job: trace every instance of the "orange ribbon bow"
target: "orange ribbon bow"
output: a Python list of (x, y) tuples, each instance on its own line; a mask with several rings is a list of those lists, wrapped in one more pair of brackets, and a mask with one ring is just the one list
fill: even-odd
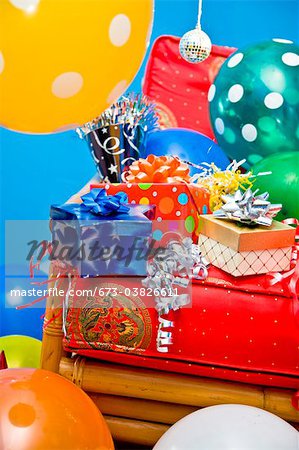
[(165, 183), (190, 182), (190, 170), (187, 164), (181, 162), (178, 158), (170, 156), (162, 156), (158, 157), (154, 155), (150, 155), (145, 159), (140, 159), (134, 162), (129, 168), (125, 175), (125, 181), (129, 183)]

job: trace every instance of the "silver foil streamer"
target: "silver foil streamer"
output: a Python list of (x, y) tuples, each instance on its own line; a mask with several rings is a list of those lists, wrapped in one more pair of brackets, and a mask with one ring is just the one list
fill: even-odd
[(169, 321), (163, 316), (168, 314), (171, 310), (175, 311), (187, 305), (191, 302), (191, 297), (189, 292), (183, 293), (176, 295), (176, 285), (184, 289), (188, 288), (193, 279), (197, 279), (204, 280), (208, 275), (208, 263), (202, 256), (197, 245), (194, 245), (191, 238), (185, 238), (180, 242), (176, 240), (170, 241), (162, 252), (158, 251), (148, 263), (148, 277), (142, 282), (145, 287), (152, 288), (155, 295), (156, 308), (159, 315), (159, 326), (157, 338), (157, 350), (160, 352), (167, 352), (169, 347), (172, 343), (172, 332), (164, 330), (167, 327), (173, 327), (174, 323)]

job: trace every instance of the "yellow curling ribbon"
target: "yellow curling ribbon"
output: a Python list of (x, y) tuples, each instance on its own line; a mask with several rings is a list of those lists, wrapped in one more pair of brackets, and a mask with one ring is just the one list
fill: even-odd
[(243, 190), (245, 191), (253, 186), (255, 180), (255, 176), (250, 172), (243, 174), (239, 168), (244, 162), (244, 160), (238, 162), (234, 161), (224, 170), (222, 170), (213, 163), (210, 164), (206, 163), (202, 164), (202, 172), (194, 176), (192, 181), (196, 181), (202, 187), (206, 188), (210, 194), (210, 208), (213, 212), (219, 210), (223, 205), (222, 195), (226, 195), (233, 194), (239, 190)]

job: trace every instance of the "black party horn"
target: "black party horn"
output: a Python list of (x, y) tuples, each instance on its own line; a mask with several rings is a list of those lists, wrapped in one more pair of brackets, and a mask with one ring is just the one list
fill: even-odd
[(142, 95), (129, 94), (128, 96), (123, 97), (109, 108), (99, 117), (77, 129), (77, 132), (82, 139), (86, 139), (100, 175), (103, 180), (113, 183), (122, 182), (122, 175), (133, 162), (144, 156), (145, 150), (145, 137), (148, 132), (158, 128), (158, 117), (156, 113), (155, 104), (146, 97)]

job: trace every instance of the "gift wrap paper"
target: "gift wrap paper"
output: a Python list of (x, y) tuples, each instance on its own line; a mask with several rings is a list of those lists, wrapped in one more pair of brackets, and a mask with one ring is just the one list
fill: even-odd
[(199, 243), (202, 254), (210, 263), (234, 276), (243, 276), (288, 270), (290, 267), (292, 248), (288, 247), (275, 249), (261, 250), (238, 252), (208, 237), (201, 235), (199, 238)]
[(199, 243), (202, 254), (213, 265), (235, 276), (243, 276), (288, 270), (290, 265), (292, 250), (292, 246), (295, 240), (295, 229), (289, 226), (273, 220), (272, 226), (267, 227), (259, 226), (251, 227), (235, 222), (216, 218), (212, 215), (207, 215), (200, 218), (200, 232)]
[(224, 245), (229, 247), (236, 251), (245, 251), (271, 249), (288, 247), (292, 247), (294, 245), (296, 230), (290, 226), (277, 221), (273, 221), (272, 225), (268, 227), (262, 226), (247, 226), (234, 221), (216, 218), (212, 215), (206, 215), (200, 219), (200, 233), (217, 241)]
[[(125, 192), (128, 196), (129, 202), (144, 205), (156, 205), (156, 219), (153, 225), (153, 238), (159, 241), (171, 221), (172, 228), (176, 226), (180, 228), (180, 234), (186, 237), (192, 234), (197, 242), (199, 221), (200, 214), (207, 214), (210, 212), (209, 207), (209, 193), (204, 189), (194, 184), (177, 183), (173, 184), (161, 183), (146, 183), (132, 184), (129, 183), (125, 184), (105, 184), (90, 187), (106, 187), (108, 194), (114, 195), (118, 192)], [(164, 221), (168, 221), (168, 225), (163, 227)]]
[(109, 278), (102, 277), (88, 280), (81, 279), (74, 282), (74, 290), (97, 292), (97, 295), (88, 295), (70, 299), (65, 326), (65, 345), (74, 349), (107, 350), (107, 351), (139, 353), (145, 351), (155, 339), (155, 332), (149, 310), (155, 312), (154, 308), (155, 304), (153, 296), (147, 299), (135, 294), (134, 288), (142, 289), (141, 281), (134, 278), (124, 278), (116, 280)]
[[(102, 275), (127, 275), (146, 276), (147, 255), (152, 235), (152, 222), (145, 214), (153, 218), (154, 212), (154, 207), (148, 206), (129, 205), (129, 212), (125, 214), (117, 214), (109, 216), (99, 216), (84, 210), (81, 204), (64, 204), (63, 206), (51, 206), (52, 230), (52, 241), (58, 243), (54, 256), (59, 259), (77, 269), (80, 276), (91, 277)], [(99, 249), (92, 255), (90, 251), (96, 244)], [(103, 257), (96, 257), (100, 251), (104, 251)], [(139, 254), (145, 255), (140, 259)], [(70, 253), (66, 252), (69, 247)]]

